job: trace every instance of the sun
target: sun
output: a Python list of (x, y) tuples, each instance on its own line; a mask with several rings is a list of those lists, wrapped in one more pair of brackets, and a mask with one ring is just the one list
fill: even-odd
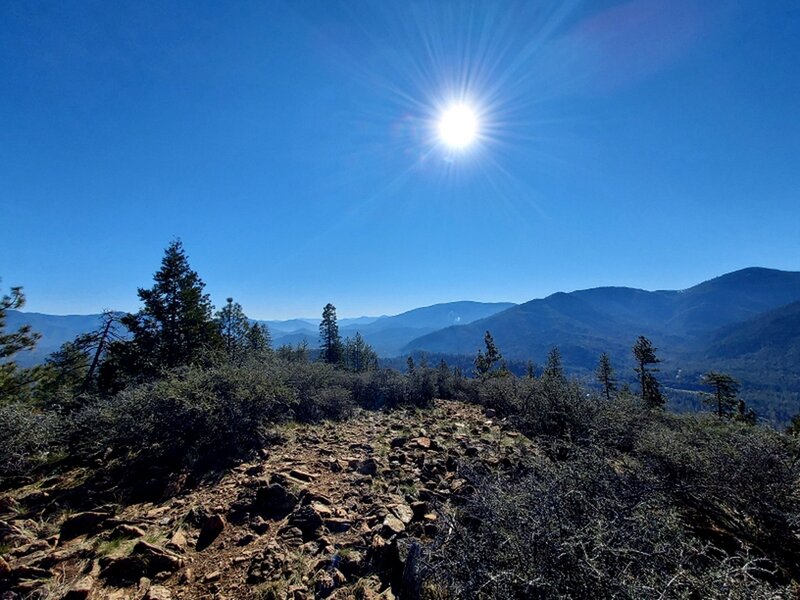
[(438, 123), (438, 131), (440, 139), (444, 144), (453, 149), (463, 149), (471, 145), (477, 139), (479, 127), (477, 115), (474, 110), (468, 106), (463, 104), (457, 104), (446, 108), (441, 114)]

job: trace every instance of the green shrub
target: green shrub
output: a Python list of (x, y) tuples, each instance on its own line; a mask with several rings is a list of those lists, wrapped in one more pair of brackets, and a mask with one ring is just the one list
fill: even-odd
[(57, 449), (62, 433), (62, 424), (55, 414), (40, 411), (33, 408), (28, 404), (18, 403), (0, 405), (0, 445), (2, 457), (0, 461), (0, 478), (28, 474), (30, 470), (48, 459), (50, 454)]

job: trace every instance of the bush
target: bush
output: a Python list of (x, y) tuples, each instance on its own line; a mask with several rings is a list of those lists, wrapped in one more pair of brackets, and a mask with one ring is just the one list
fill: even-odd
[(429, 552), (427, 572), (423, 572), (422, 589), (455, 598), (585, 598), (589, 589), (592, 598), (775, 598), (775, 590), (767, 581), (772, 563), (749, 555), (746, 550), (727, 554), (693, 535), (685, 527), (680, 511), (650, 478), (641, 474), (619, 472), (593, 451), (577, 450), (567, 462), (542, 459), (530, 465), (530, 473), (524, 477), (466, 470), (462, 472), (474, 490), (451, 527), (447, 526)]
[(285, 418), (290, 412), (293, 395), (279, 383), (256, 370), (227, 365), (214, 369), (187, 368), (178, 370), (161, 380), (128, 388), (108, 399), (99, 400), (76, 415), (69, 445), (75, 453), (87, 459), (108, 448), (119, 466), (153, 467), (163, 472), (184, 471), (196, 472), (221, 466), (234, 458), (242, 456), (263, 442), (264, 425)]
[(56, 415), (32, 409), (29, 405), (20, 403), (0, 405), (0, 446), (3, 458), (0, 462), (0, 478), (4, 478), (28, 473), (39, 464), (49, 459), (52, 452), (58, 449), (62, 431), (60, 421)]

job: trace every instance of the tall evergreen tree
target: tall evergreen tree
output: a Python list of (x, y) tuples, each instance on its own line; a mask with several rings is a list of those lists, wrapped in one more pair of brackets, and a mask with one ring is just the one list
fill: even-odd
[(641, 398), (644, 404), (651, 408), (658, 408), (663, 406), (665, 402), (660, 390), (660, 385), (653, 373), (658, 372), (657, 368), (651, 366), (660, 362), (656, 355), (656, 349), (650, 340), (644, 336), (639, 336), (633, 347), (633, 353), (637, 364), (635, 370), (639, 378), (641, 393)]
[(25, 303), (25, 298), (21, 287), (12, 287), (9, 295), (3, 295), (0, 299), (0, 403), (26, 396), (31, 386), (39, 376), (39, 369), (20, 369), (17, 364), (12, 358), (17, 352), (33, 349), (41, 336), (33, 331), (29, 325), (24, 325), (12, 332), (6, 332), (7, 311), (21, 309)]
[(534, 362), (530, 360), (528, 360), (526, 364), (526, 378), (531, 379), (535, 378), (536, 368), (536, 366)]
[(377, 369), (378, 363), (378, 359), (377, 355), (373, 349), (363, 338), (358, 331), (352, 339), (347, 339), (344, 344), (343, 355), (345, 365), (348, 370), (358, 373)]
[(267, 325), (255, 322), (249, 327), (246, 338), (246, 347), (251, 352), (258, 353), (269, 352), (272, 348), (272, 344), (271, 335)]
[(703, 402), (708, 405), (712, 406), (716, 415), (720, 418), (733, 416), (734, 411), (737, 405), (737, 395), (740, 387), (738, 382), (728, 374), (710, 371), (703, 375), (701, 381), (713, 389), (712, 394), (703, 394)]
[(333, 304), (329, 303), (323, 308), (322, 319), (319, 328), (319, 333), (321, 348), (321, 359), (331, 364), (339, 364), (342, 360), (342, 344), (339, 332), (336, 313), (336, 309)]
[(543, 372), (543, 376), (545, 379), (556, 380), (554, 379), (563, 380), (564, 378), (564, 374), (562, 360), (560, 350), (557, 346), (554, 346), (548, 354), (546, 365)]
[(479, 350), (474, 362), (476, 374), (481, 378), (484, 378), (496, 375), (498, 371), (497, 369), (502, 360), (502, 356), (497, 347), (490, 332), (487, 330), (484, 337), (485, 353)]
[(226, 298), (226, 305), (215, 314), (215, 318), (223, 343), (225, 350), (229, 357), (233, 357), (240, 356), (247, 344), (248, 339), (248, 335), (251, 329), (247, 318), (242, 309), (240, 304), (234, 302), (232, 297)]
[[(205, 348), (218, 346), (220, 339), (217, 326), (212, 319), (212, 307), (209, 296), (203, 292), (205, 285), (196, 272), (190, 268), (181, 240), (175, 240), (166, 248), (160, 270), (154, 274), (154, 286), (149, 289), (139, 288), (138, 295), (143, 304), (138, 313), (125, 315), (121, 322), (132, 332), (132, 341), (123, 343), (127, 348), (122, 352), (127, 360), (135, 359), (135, 370), (144, 375), (152, 374), (161, 368), (169, 368), (194, 362)], [(120, 344), (114, 349), (120, 352)]]
[(616, 389), (616, 382), (610, 359), (607, 353), (603, 352), (600, 357), (596, 375), (598, 381), (601, 385), (605, 396), (609, 400), (611, 399), (611, 395)]

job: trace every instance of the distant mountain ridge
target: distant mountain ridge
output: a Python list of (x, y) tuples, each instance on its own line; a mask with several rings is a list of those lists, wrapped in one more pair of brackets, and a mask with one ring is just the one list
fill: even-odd
[(696, 347), (703, 338), (719, 328), (741, 322), (800, 299), (800, 272), (789, 272), (760, 268), (748, 268), (721, 276), (684, 290), (665, 290), (651, 291), (619, 287), (601, 287), (567, 293), (559, 292), (542, 299), (533, 300), (465, 326), (450, 327), (415, 339), (404, 348), (404, 352), (423, 351), (457, 354), (473, 354), (482, 346), (484, 331), (489, 330), (507, 358), (522, 359), (541, 357), (554, 345), (558, 345), (567, 357), (580, 363), (582, 355), (596, 357), (601, 351), (628, 352), (634, 338), (642, 334), (658, 338), (661, 344), (683, 348)]
[[(511, 303), (486, 303), (470, 301), (457, 301), (413, 309), (397, 315), (373, 318), (343, 319), (338, 322), (341, 338), (351, 337), (359, 332), (381, 357), (390, 357), (397, 356), (405, 345), (415, 338), (455, 324), (468, 324), (474, 321), (503, 311), (515, 305)], [(283, 335), (272, 334), (275, 345), (288, 344), (295, 345), (304, 341), (314, 348), (318, 345), (318, 321), (309, 321), (307, 327), (297, 329)]]
[[(464, 301), (438, 304), (415, 309), (391, 316), (347, 318), (339, 319), (340, 333), (343, 338), (354, 336), (358, 331), (372, 345), (381, 356), (395, 356), (411, 339), (456, 323), (469, 323), (515, 305), (511, 303), (487, 303)], [(8, 329), (13, 330), (27, 323), (42, 336), (34, 350), (20, 353), (14, 358), (24, 366), (29, 366), (43, 362), (49, 354), (59, 349), (62, 344), (98, 327), (102, 315), (57, 315), (9, 310), (7, 323)], [(319, 320), (299, 318), (279, 321), (275, 320), (259, 321), (269, 327), (275, 347), (285, 344), (295, 345), (305, 341), (312, 347), (318, 347), (318, 330)]]

